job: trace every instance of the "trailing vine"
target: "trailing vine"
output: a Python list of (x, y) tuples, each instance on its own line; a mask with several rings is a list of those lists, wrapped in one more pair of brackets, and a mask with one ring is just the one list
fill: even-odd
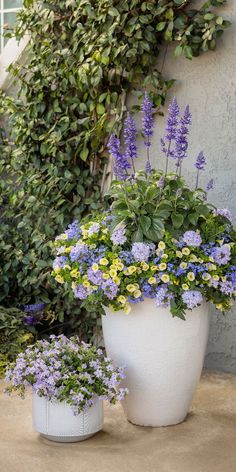
[[(158, 61), (160, 50), (175, 42), (175, 56), (183, 55), (189, 59), (214, 48), (217, 39), (229, 24), (213, 8), (223, 4), (225, 0), (209, 0), (200, 9), (192, 9), (192, 1), (182, 0), (167, 1), (113, 0), (24, 0), (24, 6), (18, 15), (18, 21), (14, 33), (18, 40), (29, 34), (27, 65), (10, 65), (10, 70), (17, 81), (19, 92), (17, 99), (1, 97), (10, 117), (14, 146), (5, 158), (1, 158), (0, 169), (14, 185), (1, 185), (2, 208), (0, 253), (2, 262), (0, 285), (0, 303), (8, 307), (25, 303), (45, 301), (52, 313), (62, 321), (68, 314), (70, 326), (74, 321), (81, 326), (81, 310), (66, 293), (63, 299), (51, 278), (50, 241), (71, 221), (92, 209), (98, 209), (101, 204), (101, 183), (105, 183), (107, 156), (106, 144), (108, 136), (114, 125), (119, 133), (127, 93), (134, 92), (139, 98), (144, 88), (149, 89), (157, 110), (164, 104), (167, 93), (174, 81), (163, 76), (163, 66)], [(90, 314), (83, 328), (89, 337), (97, 314)]]

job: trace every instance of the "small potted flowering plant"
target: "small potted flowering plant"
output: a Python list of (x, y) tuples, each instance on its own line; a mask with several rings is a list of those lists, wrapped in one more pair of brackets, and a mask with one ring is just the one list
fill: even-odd
[(137, 424), (157, 426), (175, 424), (183, 420), (187, 413), (202, 369), (209, 328), (209, 302), (223, 312), (230, 308), (236, 295), (236, 257), (235, 234), (229, 210), (216, 208), (208, 202), (208, 193), (213, 185), (213, 181), (209, 182), (206, 189), (200, 187), (200, 178), (207, 162), (202, 150), (196, 158), (196, 183), (193, 189), (189, 187), (182, 176), (184, 163), (187, 157), (188, 143), (187, 138), (191, 121), (191, 116), (188, 105), (181, 116), (176, 98), (170, 105), (165, 137), (160, 141), (165, 171), (151, 169), (150, 156), (151, 138), (153, 134), (154, 110), (150, 98), (146, 93), (142, 109), (143, 138), (147, 153), (145, 171), (135, 172), (137, 126), (129, 113), (124, 126), (125, 150), (121, 149), (119, 138), (112, 134), (108, 146), (114, 159), (114, 172), (116, 179), (112, 183), (108, 197), (110, 211), (72, 224), (55, 242), (57, 252), (53, 273), (58, 282), (71, 288), (75, 296), (87, 306), (91, 305), (103, 306), (106, 316), (102, 317), (104, 339), (108, 354), (118, 363), (124, 363), (127, 367), (127, 378), (125, 383), (130, 393), (123, 403), (128, 419)]
[(33, 394), (33, 424), (35, 429), (47, 439), (60, 442), (71, 442), (85, 440), (103, 428), (103, 400), (107, 400), (113, 404), (118, 400), (122, 400), (127, 393), (127, 389), (119, 387), (120, 382), (124, 377), (123, 368), (114, 368), (109, 358), (105, 357), (102, 350), (79, 341), (76, 336), (69, 339), (63, 335), (57, 336), (51, 335), (50, 341), (44, 340), (37, 341), (34, 345), (29, 347), (17, 357), (16, 361), (7, 371), (5, 380), (11, 384), (6, 388), (6, 393), (16, 392), (23, 398), (27, 388), (31, 386)]

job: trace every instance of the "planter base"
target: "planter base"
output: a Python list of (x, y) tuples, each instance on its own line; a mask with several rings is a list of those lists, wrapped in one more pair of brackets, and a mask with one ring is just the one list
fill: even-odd
[(93, 433), (81, 436), (55, 436), (44, 434), (41, 433), (40, 436), (50, 441), (64, 443), (69, 443), (83, 441), (95, 435), (97, 433)]

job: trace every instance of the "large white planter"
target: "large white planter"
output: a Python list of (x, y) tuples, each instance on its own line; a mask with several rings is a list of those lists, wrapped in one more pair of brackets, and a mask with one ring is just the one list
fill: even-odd
[(122, 311), (114, 312), (105, 307), (106, 316), (102, 317), (103, 332), (107, 353), (117, 365), (126, 366), (126, 378), (123, 384), (130, 392), (122, 403), (128, 420), (135, 424), (147, 426), (164, 426), (177, 424), (184, 420), (188, 412), (194, 392), (198, 383), (202, 370), (209, 329), (209, 313), (208, 304), (204, 303), (192, 311), (187, 312), (186, 321), (172, 317), (168, 308), (156, 308), (154, 300), (145, 299), (145, 301), (132, 306), (132, 310), (129, 315), (125, 315)]
[(94, 405), (90, 407), (84, 412), (74, 417), (72, 409), (66, 402), (50, 402), (43, 398), (33, 393), (33, 402), (32, 406), (33, 416), (33, 427), (46, 438), (50, 440), (61, 442), (72, 442), (85, 440), (92, 436), (97, 432), (103, 428), (103, 402), (98, 400)]

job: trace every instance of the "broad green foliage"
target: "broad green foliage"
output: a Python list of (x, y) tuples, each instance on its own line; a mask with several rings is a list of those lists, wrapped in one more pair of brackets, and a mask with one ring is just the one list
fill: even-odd
[[(50, 276), (51, 260), (50, 240), (74, 219), (100, 207), (101, 179), (107, 159), (106, 139), (116, 122), (116, 132), (120, 131), (126, 93), (134, 90), (139, 97), (142, 88), (149, 88), (156, 107), (161, 106), (173, 81), (164, 79), (161, 72), (163, 63), (159, 64), (157, 58), (161, 48), (176, 40), (176, 55), (182, 54), (189, 58), (214, 47), (217, 38), (228, 24), (222, 17), (212, 12), (211, 8), (222, 4), (224, 0), (210, 0), (199, 10), (191, 10), (191, 2), (177, 0), (173, 1), (103, 0), (61, 0), (35, 1), (25, 0), (15, 32), (19, 40), (26, 34), (31, 34), (27, 49), (28, 59), (27, 65), (10, 67), (19, 87), (18, 99), (3, 98), (4, 106), (3, 112), (9, 114), (15, 146), (10, 148), (3, 142), (5, 153), (1, 153), (0, 172), (5, 178), (1, 183), (0, 255), (1, 259), (0, 288), (0, 303), (7, 307), (20, 306), (25, 303), (45, 301), (61, 322), (68, 314), (69, 323), (82, 326), (84, 315), (77, 302), (73, 303), (68, 291), (62, 294)], [(90, 336), (97, 314), (90, 314), (82, 330), (82, 335)]]
[(134, 242), (139, 242), (145, 240), (156, 242), (158, 240), (163, 238), (165, 230), (171, 234), (176, 238), (184, 232), (195, 227), (200, 227), (204, 223), (210, 212), (210, 205), (204, 202), (204, 198), (205, 192), (198, 189), (196, 191), (190, 189), (182, 178), (173, 173), (169, 175), (165, 178), (165, 187), (161, 188), (157, 186), (158, 179), (163, 178), (162, 174), (153, 171), (148, 181), (144, 172), (139, 172), (135, 182), (129, 181), (125, 182), (125, 185), (121, 186), (119, 182), (114, 181), (109, 192), (112, 203), (111, 207), (113, 216), (112, 229), (122, 225), (129, 229), (130, 239)]

